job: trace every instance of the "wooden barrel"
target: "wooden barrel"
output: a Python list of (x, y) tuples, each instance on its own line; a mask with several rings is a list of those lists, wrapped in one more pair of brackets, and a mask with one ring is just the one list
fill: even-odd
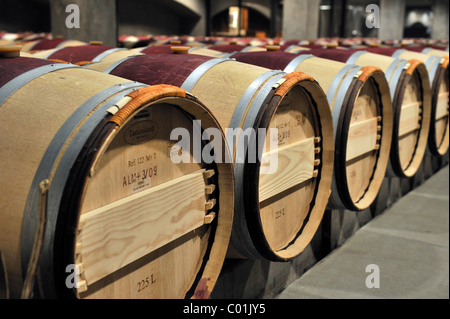
[(335, 162), (331, 196), (329, 204), (329, 208), (344, 208), (357, 211), (368, 208), (377, 196), (387, 169), (391, 144), (393, 127), (393, 113), (388, 84), (382, 71), (373, 67), (361, 67), (338, 62), (309, 55), (296, 55), (285, 52), (255, 52), (253, 53), (239, 53), (229, 56), (238, 61), (253, 64), (287, 72), (300, 71), (313, 76), (325, 91), (332, 111), (335, 142)]
[(10, 40), (4, 39), (0, 39), (0, 44), (1, 46), (6, 45), (13, 45), (14, 43), (15, 42)]
[[(223, 154), (227, 151), (225, 138), (216, 120), (205, 106), (185, 90), (169, 85), (151, 86), (69, 64), (53, 63), (45, 60), (18, 57), (0, 59), (0, 181), (2, 185), (0, 196), (0, 251), (5, 260), (11, 297), (27, 296), (33, 287), (34, 269), (38, 267), (36, 290), (41, 298), (77, 297), (82, 298), (207, 298), (214, 287), (225, 258), (232, 228), (234, 194), (232, 165), (223, 160), (207, 163), (186, 148), (182, 154), (189, 160), (177, 164), (173, 159), (181, 149), (171, 137), (173, 129), (181, 129), (194, 139), (197, 131), (215, 129), (214, 141), (218, 142)], [(203, 152), (202, 141), (196, 141), (199, 152)]]
[(449, 56), (449, 54), (448, 47), (445, 47), (432, 45), (422, 46), (407, 46), (406, 50), (429, 55), (432, 55), (444, 57)]
[(219, 45), (213, 45), (208, 47), (208, 49), (217, 51), (225, 53), (242, 52), (252, 52), (265, 51), (267, 50), (263, 47), (246, 45), (232, 44), (221, 44)]
[[(206, 56), (222, 58), (225, 58), (236, 52), (230, 52), (232, 53), (219, 51), (209, 48), (211, 47), (193, 47), (189, 49), (188, 53), (192, 54), (196, 54)], [(279, 50), (281, 46), (273, 45), (267, 45), (263, 47), (258, 47), (248, 46), (244, 48), (241, 52), (251, 52), (268, 51)], [(145, 51), (139, 51), (148, 54), (151, 52)]]
[(161, 44), (163, 45), (158, 45), (142, 47), (141, 47), (133, 49), (131, 50), (138, 53), (147, 54), (171, 54), (172, 52), (172, 47), (177, 46), (174, 44)]
[(23, 42), (18, 44), (22, 45), (22, 51), (26, 52), (30, 52), (43, 50), (47, 50), (57, 48), (61, 48), (71, 46), (86, 45), (87, 43), (81, 41), (75, 40), (71, 40), (60, 38), (53, 39), (43, 39), (32, 41)]
[(450, 56), (449, 55), (448, 47), (445, 49), (439, 49), (435, 47), (426, 47), (428, 48), (424, 48), (420, 53), (422, 53), (428, 55), (446, 57)]
[(281, 48), (282, 51), (295, 54), (299, 53), (301, 51), (308, 50), (312, 49), (311, 48), (304, 46), (295, 45), (291, 45), (289, 46), (285, 46)]
[(387, 173), (391, 177), (411, 178), (416, 174), (422, 162), (426, 151), (430, 125), (431, 107), (431, 92), (428, 72), (423, 62), (416, 60), (405, 60), (358, 50), (324, 49), (320, 50), (310, 50), (306, 52), (318, 57), (361, 66), (377, 66), (384, 72), (389, 85), (393, 107), (393, 136)]
[(199, 46), (195, 47), (179, 45), (169, 44), (164, 44), (162, 45), (150, 46), (132, 49), (133, 52), (144, 54), (171, 54), (175, 52), (179, 52), (183, 53), (188, 49), (189, 51), (200, 50), (203, 52), (211, 51), (211, 54), (208, 56), (217, 57), (225, 56), (226, 54), (222, 52), (214, 50), (210, 50), (205, 46)]
[[(421, 53), (432, 56), (439, 56), (444, 58), (443, 66), (447, 65), (447, 69), (443, 76), (441, 84), (439, 88), (437, 100), (438, 105), (435, 113), (433, 117), (437, 122), (435, 126), (432, 135), (435, 136), (430, 136), (431, 140), (436, 142), (436, 146), (434, 146), (434, 142), (431, 143), (435, 153), (444, 156), (446, 153), (446, 149), (448, 149), (447, 141), (444, 139), (448, 138), (448, 118), (447, 121), (447, 126), (445, 126), (445, 122), (442, 119), (443, 112), (445, 115), (445, 95), (449, 88), (448, 60), (449, 56), (449, 47), (432, 46), (423, 49)], [(448, 109), (448, 102), (447, 104), (447, 111)]]
[[(318, 228), (326, 208), (330, 189), (334, 149), (331, 116), (325, 94), (312, 78), (302, 73), (287, 73), (241, 63), (228, 59), (220, 59), (191, 54), (154, 54), (133, 57), (112, 63), (102, 62), (85, 66), (90, 68), (144, 83), (164, 83), (180, 86), (204, 101), (216, 116), (224, 130), (232, 148), (235, 171), (235, 217), (228, 256), (233, 257), (263, 258), (276, 261), (284, 261), (292, 259), (299, 255), (309, 243)], [(253, 157), (257, 142), (262, 146), (262, 138), (273, 131), (278, 130), (278, 135), (267, 139), (266, 151), (262, 154), (259, 146), (257, 158)], [(271, 172), (267, 159), (278, 158), (278, 167)], [(269, 141), (278, 142), (278, 150), (271, 149)]]
[(211, 49), (208, 47), (193, 47), (189, 49), (189, 53), (191, 54), (195, 54), (205, 56), (221, 58), (227, 57), (230, 53), (227, 53)]
[(448, 56), (441, 57), (441, 56), (430, 55), (396, 48), (368, 48), (367, 50), (374, 53), (381, 54), (404, 59), (415, 59), (424, 63), (428, 71), (430, 77), (432, 102), (430, 132), (428, 142), (429, 149), (434, 156), (440, 157), (447, 153), (449, 146), (449, 60)]
[(88, 45), (73, 46), (55, 49), (39, 51), (32, 54), (34, 57), (56, 61), (63, 61), (79, 65), (84, 65), (90, 63), (94, 63), (102, 61), (114, 61), (133, 55), (141, 54), (140, 53), (124, 48), (119, 48), (108, 46), (93, 44)]
[(248, 45), (243, 49), (239, 52), (254, 52), (267, 51), (266, 47), (264, 46), (258, 46)]

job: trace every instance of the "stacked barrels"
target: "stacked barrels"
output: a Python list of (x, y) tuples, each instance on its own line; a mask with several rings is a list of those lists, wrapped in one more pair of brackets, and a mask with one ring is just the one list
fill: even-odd
[[(315, 41), (300, 41), (296, 40), (286, 41), (280, 46), (279, 50), (300, 55), (311, 55), (345, 63), (363, 66), (378, 66), (385, 72), (390, 88), (394, 110), (394, 133), (391, 156), (388, 168), (389, 176), (410, 177), (414, 176), (421, 162), (424, 148), (435, 157), (440, 158), (448, 152), (449, 137), (448, 120), (448, 41), (411, 40), (405, 41), (386, 41), (382, 44), (379, 40), (369, 39), (320, 39)], [(192, 53), (211, 55), (221, 55), (221, 53), (205, 48), (192, 48)], [(413, 131), (413, 123), (407, 119), (417, 111), (419, 113), (418, 118), (419, 123)], [(410, 122), (411, 130), (406, 127), (406, 122)], [(400, 110), (402, 105), (405, 109), (402, 116)], [(418, 108), (412, 105), (423, 105)], [(428, 141), (423, 137), (428, 135)], [(408, 102), (409, 97), (413, 99)]]
[[(148, 84), (164, 83), (184, 88), (206, 103), (217, 117), (222, 127), (232, 133), (238, 133), (230, 139), (235, 175), (235, 219), (228, 256), (238, 257), (264, 258), (275, 261), (286, 261), (295, 258), (306, 248), (318, 228), (327, 205), (333, 168), (333, 153), (334, 149), (331, 114), (324, 92), (311, 76), (299, 72), (287, 73), (238, 62), (234, 60), (176, 53), (183, 52), (183, 48), (168, 46), (156, 46), (140, 52), (123, 57), (115, 56), (110, 47), (88, 46), (61, 49), (47, 57), (83, 65), (88, 68)], [(276, 156), (279, 166), (272, 172), (262, 173), (271, 167), (264, 167), (266, 159)], [(270, 134), (271, 129), (277, 129), (278, 133), (273, 137), (279, 146), (278, 150), (270, 151)], [(260, 154), (261, 147), (254, 148), (267, 136), (267, 152)], [(92, 63), (85, 61), (91, 50)]]
[[(72, 47), (77, 53), (62, 47), (41, 52), (47, 59), (20, 57), (15, 48), (3, 48), (1, 63), (3, 70), (1, 96), (1, 181), (9, 185), (0, 200), (2, 206), (1, 221), (2, 290), (12, 297), (29, 297), (33, 292), (44, 298), (65, 297), (90, 298), (207, 298), (213, 289), (226, 255), (285, 261), (295, 258), (306, 248), (320, 225), (329, 198), (332, 178), (334, 147), (331, 115), (324, 91), (311, 76), (297, 72), (288, 74), (230, 60), (188, 55), (146, 55), (114, 48), (90, 45)], [(21, 158), (25, 170), (20, 181), (13, 179), (18, 161), (9, 159)], [(70, 281), (72, 264), (77, 278), (74, 285)], [(21, 122), (29, 128), (17, 130)], [(179, 164), (173, 158), (183, 159)], [(74, 63), (61, 63), (65, 59)], [(233, 133), (231, 140), (226, 132)]]
[(230, 56), (240, 61), (264, 65), (285, 70), (286, 72), (301, 71), (314, 76), (326, 92), (332, 113), (335, 143), (335, 168), (333, 178), (332, 190), (329, 207), (354, 210), (362, 210), (368, 208), (378, 194), (387, 166), (392, 136), (392, 106), (389, 96), (389, 90), (382, 71), (373, 67), (360, 67), (311, 56), (297, 56), (290, 53), (278, 52), (237, 53)]
[(389, 84), (390, 93), (394, 111), (393, 135), (388, 170), (388, 175), (406, 178), (414, 176), (418, 170), (425, 154), (429, 132), (431, 111), (431, 89), (427, 70), (423, 62), (411, 59), (400, 59), (372, 53), (362, 50), (352, 50), (326, 49), (307, 49), (299, 51), (298, 55), (312, 55), (341, 62), (363, 66), (376, 66), (382, 69)]
[(148, 85), (65, 63), (57, 63), (42, 59), (19, 57), (14, 48), (3, 48), (0, 63), (2, 72), (0, 94), (0, 135), (1, 155), (0, 168), (2, 185), (0, 223), (0, 248), (2, 260), (2, 290), (11, 297), (29, 297), (34, 293), (43, 298), (69, 297), (92, 298), (207, 298), (214, 287), (226, 254), (232, 225), (234, 194), (232, 164), (219, 160), (214, 162), (194, 161), (194, 151), (183, 150), (189, 161), (177, 164), (171, 160), (172, 153), (179, 154), (170, 137), (172, 129), (181, 129), (194, 136), (192, 120), (199, 124), (198, 131), (215, 128), (215, 139), (225, 157), (227, 151), (225, 137), (216, 119), (205, 105), (185, 90), (171, 85)]
[[(44, 39), (23, 42), (21, 57), (15, 48), (3, 47), (0, 68), (7, 70), (0, 77), (0, 177), (7, 188), (0, 196), (0, 296), (27, 297), (34, 293), (40, 297), (101, 298), (208, 298), (214, 288), (225, 258), (247, 258), (283, 262), (292, 260), (303, 252), (315, 235), (327, 209), (366, 210), (376, 200), (385, 176), (414, 177), (427, 149), (435, 156), (441, 156), (448, 151), (448, 54), (439, 48), (395, 49), (343, 42), (329, 44), (310, 41), (285, 42), (280, 45), (261, 45), (256, 41), (226, 43), (209, 39), (141, 39), (143, 47), (127, 49), (60, 39)], [(74, 265), (76, 281), (71, 286), (69, 265)], [(20, 181), (15, 177), (18, 162), (22, 162)]]
[[(235, 44), (215, 46), (206, 49), (191, 49), (187, 51), (193, 55), (204, 55), (209, 57), (217, 52), (221, 59), (225, 59), (223, 54), (213, 48), (222, 48), (228, 53), (236, 49), (240, 49), (240, 54), (227, 54), (231, 58), (250, 65), (254, 64), (272, 70), (283, 70), (288, 73), (303, 71), (308, 74), (312, 74), (327, 91), (327, 100), (333, 112), (335, 143), (341, 145), (335, 152), (341, 152), (341, 156), (336, 156), (335, 165), (342, 168), (335, 170), (332, 186), (334, 190), (329, 206), (357, 210), (367, 209), (376, 197), (384, 177), (389, 155), (392, 132), (392, 107), (389, 98), (389, 90), (381, 72), (372, 68), (360, 68), (356, 67), (351, 70), (351, 75), (347, 74), (348, 68), (346, 64), (323, 59), (298, 60), (293, 54), (269, 52), (242, 52), (242, 47)], [(87, 64), (86, 67), (115, 74), (144, 82), (149, 80), (136, 77), (137, 71), (127, 71), (132, 63), (129, 59), (145, 61), (150, 65), (152, 60), (159, 59), (154, 64), (163, 66), (163, 59), (167, 59), (171, 51), (178, 52), (182, 51), (184, 47), (165, 45), (161, 45), (132, 50), (139, 54), (146, 53), (150, 58), (128, 56), (114, 64), (111, 60)], [(364, 96), (368, 97), (369, 103), (354, 112), (368, 114), (361, 116), (355, 115), (358, 119), (352, 123), (348, 123), (337, 131), (337, 124), (344, 113), (351, 116), (356, 101), (364, 100)], [(314, 69), (326, 62), (337, 71), (328, 79), (329, 74), (321, 74)], [(84, 56), (80, 55), (74, 59), (74, 53), (66, 53), (66, 59), (71, 63), (83, 63)], [(174, 56), (170, 58), (176, 61), (194, 60), (194, 57), (184, 58)], [(352, 90), (356, 95), (349, 101), (343, 101)], [(159, 73), (164, 72), (151, 65), (145, 68)], [(363, 94), (356, 93), (361, 87), (366, 87)], [(82, 48), (73, 48), (64, 50), (74, 52)], [(336, 87), (341, 87), (341, 92), (336, 96)], [(360, 78), (353, 81), (353, 76), (357, 74)], [(347, 142), (349, 134), (354, 141)], [(364, 125), (371, 126), (368, 130), (364, 129)], [(182, 85), (180, 81), (171, 84)], [(367, 106), (373, 101), (374, 106)], [(230, 60), (227, 64), (234, 64)], [(326, 81), (330, 82), (327, 88)], [(353, 132), (348, 133), (351, 127)], [(54, 54), (53, 57), (61, 57)], [(342, 153), (342, 149), (348, 150)], [(336, 103), (337, 107), (333, 108)]]

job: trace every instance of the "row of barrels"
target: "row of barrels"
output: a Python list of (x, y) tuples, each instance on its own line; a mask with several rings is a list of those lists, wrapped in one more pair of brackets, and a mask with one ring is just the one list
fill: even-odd
[[(259, 49), (254, 52), (237, 52), (236, 48), (204, 47), (189, 48), (161, 45), (129, 50), (95, 44), (42, 49), (19, 57), (16, 48), (4, 48), (1, 61), (0, 115), (1, 177), (5, 188), (1, 195), (0, 251), (2, 260), (0, 286), (13, 297), (30, 294), (37, 273), (39, 291), (33, 291), (41, 297), (120, 298), (163, 298), (184, 297), (207, 298), (213, 289), (225, 258), (262, 258), (274, 261), (288, 261), (300, 255), (315, 234), (326, 208), (338, 208), (358, 211), (368, 208), (375, 199), (386, 173), (408, 178), (415, 174), (427, 148), (433, 149), (428, 138), (431, 128), (444, 133), (435, 153), (440, 155), (448, 142), (448, 76), (444, 58), (435, 66), (440, 79), (437, 97), (425, 61), (375, 55), (366, 57), (370, 63), (339, 61), (304, 49), (302, 54), (281, 52), (279, 48)], [(203, 161), (193, 147), (186, 155), (187, 163), (173, 163), (171, 155), (184, 152), (170, 134), (179, 127), (188, 133), (188, 144), (209, 152), (212, 148), (207, 138), (196, 141), (194, 136), (207, 136), (215, 127), (214, 141), (221, 147), (214, 161)], [(252, 145), (264, 144), (268, 150), (273, 139), (278, 142), (276, 172), (264, 173), (264, 166), (273, 153), (264, 151), (256, 161), (251, 159)], [(75, 287), (68, 285), (67, 265), (75, 265), (79, 279)], [(438, 104), (443, 125), (431, 120)], [(240, 132), (230, 143), (229, 131)], [(270, 136), (270, 128), (278, 129), (278, 136)], [(249, 129), (258, 133), (245, 135)]]
[[(393, 47), (411, 47), (434, 46), (448, 51), (449, 39), (410, 38), (383, 40), (376, 38), (359, 37), (345, 38), (336, 37), (328, 38), (319, 38), (311, 40), (299, 40), (293, 39), (287, 40), (280, 38), (275, 38), (235, 37), (213, 36), (167, 35), (154, 35), (150, 34), (138, 36), (123, 34), (118, 37), (118, 47), (133, 48), (151, 45), (155, 45), (168, 44), (175, 41), (187, 46), (196, 46), (226, 44), (232, 42), (246, 46), (285, 45), (318, 45), (325, 46), (333, 44), (349, 48), (374, 44)], [(30, 32), (16, 33), (0, 32), (0, 45), (10, 45), (14, 43), (19, 43), (29, 45), (33, 45), (45, 40), (64, 39), (60, 36), (55, 36), (50, 33), (34, 33)]]
[(334, 37), (328, 38), (321, 38), (306, 40), (291, 39), (287, 40), (281, 38), (253, 37), (245, 37), (197, 36), (182, 36), (174, 35), (170, 36), (152, 35), (145, 35), (137, 36), (124, 34), (119, 36), (118, 41), (121, 47), (131, 48), (140, 47), (146, 45), (163, 44), (167, 44), (172, 41), (181, 41), (183, 45), (195, 46), (202, 45), (208, 45), (225, 44), (232, 41), (242, 45), (249, 46), (269, 45), (276, 44), (280, 45), (289, 44), (315, 44), (326, 45), (331, 43), (335, 43), (344, 46), (353, 46), (366, 45), (374, 43), (392, 46), (425, 46), (434, 45), (442, 47), (448, 47), (448, 39), (411, 38), (383, 40), (376, 38), (359, 37), (347, 38)]
[[(392, 99), (400, 100), (393, 103), (398, 107), (403, 103), (404, 94), (414, 100), (420, 99), (425, 100), (424, 106), (426, 110), (431, 109), (427, 102), (431, 99), (427, 96), (421, 97), (414, 97), (411, 89), (415, 86), (423, 86), (424, 95), (431, 95), (432, 103), (431, 111), (438, 112), (430, 115), (438, 122), (430, 126), (431, 131), (430, 146), (434, 154), (439, 156), (446, 153), (448, 146), (448, 137), (444, 137), (449, 132), (445, 129), (446, 95), (448, 88), (447, 72), (448, 62), (448, 53), (441, 50), (430, 50), (430, 48), (423, 49), (424, 53), (414, 53), (409, 50), (401, 49), (375, 48), (370, 47), (363, 50), (327, 50), (319, 49), (313, 50), (309, 48), (290, 45), (285, 50), (298, 55), (312, 55), (348, 64), (356, 64), (364, 66), (375, 65), (383, 70), (387, 75), (389, 82)], [(210, 46), (206, 48), (202, 47), (192, 47), (189, 52), (198, 55), (204, 55), (214, 57), (241, 59), (240, 62), (252, 63), (273, 69), (283, 69), (287, 64), (280, 62), (270, 64), (270, 61), (259, 61), (266, 53), (255, 53), (251, 55), (240, 55), (236, 53), (266, 51), (267, 48), (243, 46), (235, 44)], [(409, 157), (402, 160), (397, 157), (403, 156), (394, 151), (392, 156), (398, 158), (392, 161), (398, 176), (405, 177), (411, 177), (415, 172), (405, 172)], [(132, 50), (141, 53), (149, 54), (162, 53), (171, 53), (171, 45), (155, 45)], [(413, 84), (414, 80), (406, 83), (407, 79), (404, 74), (414, 75), (416, 84)], [(285, 55), (288, 63), (293, 56), (280, 53), (270, 55), (273, 61), (275, 55)], [(404, 90), (408, 87), (410, 92), (396, 92), (396, 88)], [(57, 58), (58, 54), (53, 55), (45, 53), (44, 56)], [(402, 73), (403, 67), (409, 67), (409, 71)], [(427, 82), (427, 72), (430, 84), (422, 84), (423, 81)], [(399, 168), (399, 161), (403, 161), (403, 168)], [(298, 59), (306, 60), (306, 56)], [(432, 92), (427, 89), (428, 85)], [(408, 104), (407, 100), (403, 104)], [(399, 110), (396, 114), (400, 114)]]
[[(127, 71), (147, 79), (129, 81), (124, 78), (95, 71), (69, 64), (24, 57), (2, 58), (3, 70), (9, 74), (2, 79), (2, 121), (9, 124), (2, 131), (2, 149), (10, 149), (14, 157), (25, 158), (24, 153), (33, 153), (21, 188), (9, 185), (1, 202), (6, 205), (3, 226), (16, 236), (1, 242), (10, 286), (16, 292), (23, 286), (21, 269), (27, 269), (32, 259), (38, 221), (33, 219), (39, 214), (39, 185), (47, 179), (50, 186), (46, 196), (47, 227), (41, 237), (42, 252), (39, 264), (43, 295), (52, 297), (68, 291), (64, 285), (65, 265), (75, 263), (81, 270), (82, 284), (74, 292), (80, 297), (159, 297), (208, 296), (218, 275), (227, 250), (234, 212), (237, 207), (250, 218), (259, 219), (258, 211), (266, 211), (266, 216), (282, 205), (281, 220), (288, 228), (289, 234), (278, 236), (269, 216), (253, 228), (262, 227), (274, 240), (262, 252), (283, 260), (292, 259), (306, 246), (320, 223), (329, 195), (333, 158), (333, 146), (331, 116), (321, 88), (311, 77), (298, 73), (275, 72), (230, 60), (223, 61), (222, 69), (211, 75), (215, 88), (195, 79), (198, 67), (216, 59), (199, 56), (175, 62), (164, 56), (157, 60), (160, 70)], [(284, 144), (278, 151), (281, 163), (278, 174), (259, 176), (259, 163), (246, 162), (234, 165), (216, 158), (212, 163), (190, 161), (186, 164), (173, 164), (169, 156), (174, 150), (170, 136), (174, 129), (185, 128), (193, 138), (195, 134), (190, 119), (201, 120), (201, 130), (229, 128), (270, 128), (291, 121), (293, 116), (298, 126), (282, 139)], [(2, 163), (2, 177), (10, 181), (15, 161)], [(19, 122), (31, 125), (20, 138), (9, 128), (18, 126)], [(237, 149), (236, 157), (247, 157), (247, 149)], [(219, 102), (201, 104), (193, 94), (204, 100)], [(91, 49), (99, 50), (97, 45), (82, 49), (85, 54)], [(301, 208), (302, 220), (298, 220), (297, 207)], [(305, 201), (317, 201), (316, 205), (305, 205)], [(39, 138), (30, 140), (30, 131)], [(221, 139), (226, 146), (223, 134), (213, 138)], [(229, 87), (229, 81), (235, 82), (233, 91)], [(283, 200), (286, 195), (293, 199), (288, 202)]]

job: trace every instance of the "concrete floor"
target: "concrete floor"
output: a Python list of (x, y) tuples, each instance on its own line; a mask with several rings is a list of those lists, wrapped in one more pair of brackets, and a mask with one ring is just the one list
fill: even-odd
[[(361, 228), (341, 246), (333, 251), (277, 295), (275, 299), (306, 299), (310, 298), (355, 299), (377, 298), (402, 299), (434, 299), (449, 298), (449, 166), (447, 165), (419, 186), (401, 198), (383, 213)], [(379, 289), (375, 286), (379, 282)]]

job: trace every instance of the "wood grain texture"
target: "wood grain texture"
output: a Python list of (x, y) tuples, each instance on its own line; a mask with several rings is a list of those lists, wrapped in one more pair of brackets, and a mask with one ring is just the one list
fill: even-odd
[[(362, 87), (356, 100), (353, 109), (350, 124), (350, 128), (347, 145), (347, 152), (349, 151), (355, 155), (359, 155), (350, 160), (347, 157), (347, 166), (346, 170), (347, 178), (348, 190), (353, 201), (357, 203), (371, 183), (371, 178), (374, 173), (377, 161), (376, 154), (375, 143), (377, 135), (380, 134), (377, 122), (382, 119), (378, 117), (378, 106), (376, 98), (377, 90), (374, 84), (370, 80)], [(363, 148), (365, 152), (361, 153), (357, 148)], [(361, 134), (363, 140), (359, 141), (358, 138)], [(352, 133), (352, 127), (356, 129)], [(356, 137), (352, 140), (352, 134)], [(368, 142), (368, 146), (363, 144)]]
[[(409, 82), (406, 86), (402, 101), (398, 131), (398, 155), (403, 172), (408, 170), (408, 175), (415, 170), (414, 166), (418, 169), (417, 161), (415, 161), (415, 157), (422, 158), (424, 153), (424, 145), (417, 145), (423, 135), (427, 136), (429, 128), (429, 115), (427, 114), (423, 114), (424, 106), (429, 113), (430, 110), (426, 103), (425, 91), (418, 76), (417, 72), (414, 72)], [(412, 165), (413, 165), (409, 170), (407, 169)], [(425, 116), (427, 118), (421, 119)]]
[(298, 142), (281, 147), (277, 150), (264, 153), (262, 157), (262, 166), (272, 160), (274, 160), (273, 156), (278, 157), (276, 158), (278, 168), (276, 172), (272, 174), (265, 174), (260, 176), (259, 194), (261, 202), (299, 184), (304, 182), (313, 177), (314, 163), (314, 138), (309, 138)]
[[(311, 200), (318, 182), (314, 177), (315, 160), (323, 157), (320, 150), (320, 138), (316, 138), (318, 120), (317, 115), (310, 106), (312, 102), (304, 90), (298, 86), (294, 86), (279, 103), (278, 109), (271, 119), (269, 128), (278, 128), (278, 168), (274, 174), (264, 174), (260, 171), (259, 199), (261, 223), (265, 237), (271, 249), (281, 256), (295, 256), (300, 243), (305, 239), (302, 235), (294, 247), (293, 240), (298, 237), (300, 231), (311, 208)], [(266, 151), (270, 149), (270, 130), (266, 137)], [(271, 155), (268, 151), (265, 156)]]
[(446, 116), (448, 116), (449, 104), (449, 95), (448, 90), (446, 93), (445, 89), (441, 91), (440, 91), (438, 95), (436, 109), (436, 115), (435, 119), (438, 120)]
[[(188, 103), (182, 98), (169, 98), (154, 102), (141, 109), (138, 114), (132, 114), (119, 130), (101, 154), (86, 185), (80, 211), (82, 217), (90, 212), (119, 201), (169, 185), (173, 184), (174, 188), (170, 187), (155, 198), (147, 200), (151, 208), (147, 211), (141, 210), (125, 223), (126, 227), (136, 225), (133, 231), (140, 229), (141, 239), (153, 246), (142, 247), (142, 256), (134, 255), (136, 250), (132, 249), (130, 262), (91, 283), (88, 276), (89, 268), (84, 256), (80, 254), (79, 262), (85, 270), (88, 291), (79, 292), (80, 298), (185, 298), (187, 292), (196, 282), (200, 275), (210, 279), (206, 288), (200, 285), (198, 289), (204, 289), (204, 295), (213, 288), (219, 274), (225, 256), (231, 230), (231, 220), (233, 209), (233, 180), (230, 176), (232, 166), (226, 163), (218, 165), (220, 171), (217, 176), (211, 168), (205, 171), (202, 163), (193, 163), (193, 156), (189, 152), (189, 163), (173, 163), (170, 157), (171, 149), (176, 141), (170, 141), (171, 131), (175, 128), (185, 128), (193, 139), (192, 119), (188, 114), (202, 119), (202, 125), (213, 128), (216, 124), (198, 104)], [(183, 192), (179, 192), (179, 183), (171, 182), (199, 172), (198, 181), (202, 183)], [(146, 131), (145, 128), (154, 128), (153, 133), (138, 143), (128, 144), (132, 132)], [(144, 219), (161, 217), (154, 221), (154, 227), (142, 224), (139, 219), (142, 214)], [(205, 204), (216, 200), (215, 210), (205, 215)], [(83, 231), (81, 231), (77, 240), (84, 250)], [(193, 230), (183, 224), (189, 222), (197, 223)], [(205, 187), (217, 189), (211, 194), (205, 194)], [(197, 215), (189, 205), (191, 201), (194, 208), (202, 212)], [(217, 178), (218, 183), (213, 182), (208, 178)], [(181, 210), (176, 214), (176, 206)], [(104, 253), (108, 253), (106, 249), (108, 245), (104, 247)], [(79, 227), (84, 228), (82, 220)], [(211, 220), (211, 224), (203, 225)], [(120, 237), (120, 227), (117, 233)], [(185, 197), (179, 200), (180, 195)]]
[[(409, 51), (403, 51), (399, 56), (399, 58), (408, 60), (415, 59), (421, 61), (421, 62), (426, 63), (430, 60), (430, 56), (425, 54)], [(428, 64), (428, 71), (431, 71), (436, 65), (441, 63), (441, 57), (435, 57), (432, 61), (432, 62)], [(435, 81), (433, 80), (435, 79), (430, 79), (431, 82)]]
[[(391, 65), (395, 62), (396, 63), (396, 67), (392, 70), (392, 75), (395, 74), (395, 71), (401, 63), (401, 61), (396, 59), (392, 57), (379, 54), (369, 53), (370, 52), (363, 54), (355, 61), (356, 66), (357, 65), (364, 66), (376, 66), (380, 68), (385, 72), (386, 72)], [(388, 79), (387, 78), (389, 84), (393, 80), (392, 77)]]
[(421, 105), (421, 102), (415, 102), (405, 105), (403, 105), (400, 116), (399, 135), (400, 137), (411, 132), (416, 130), (420, 128), (419, 122), (420, 118), (419, 117), (419, 113)]
[[(218, 64), (209, 70), (202, 76), (194, 87), (191, 93), (197, 97), (210, 108), (218, 120), (220, 124), (225, 130), (230, 127), (231, 120), (237, 105), (239, 101), (247, 89), (257, 77), (268, 71), (267, 69), (234, 61), (228, 61)], [(248, 109), (251, 103), (243, 107)], [(196, 56), (194, 54), (188, 56)]]
[(81, 256), (85, 270), (86, 281), (91, 284), (176, 239), (203, 225), (205, 216), (205, 200), (203, 170), (200, 170), (125, 198), (84, 214), (80, 220), (80, 230)]
[(373, 118), (366, 120), (362, 121), (350, 125), (348, 137), (348, 144), (346, 152), (346, 156), (347, 162), (355, 158), (372, 151), (376, 149), (375, 148), (377, 143), (377, 137), (378, 133), (377, 129), (378, 123), (377, 118)]
[[(325, 92), (327, 92), (336, 76), (347, 64), (343, 63), (326, 59), (317, 57), (313, 57), (305, 60), (296, 68), (296, 71), (304, 72), (313, 76), (320, 85)], [(334, 108), (334, 99), (330, 106), (331, 110)], [(299, 54), (308, 54), (308, 51), (304, 51)]]

